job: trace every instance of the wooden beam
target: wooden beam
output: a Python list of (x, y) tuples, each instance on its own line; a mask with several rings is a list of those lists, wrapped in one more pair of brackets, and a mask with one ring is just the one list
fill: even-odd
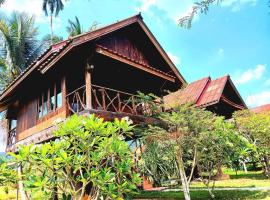
[(126, 58), (120, 56), (107, 50), (100, 48), (102, 47), (97, 47), (96, 50), (96, 52), (103, 55), (119, 61), (132, 66), (139, 69), (157, 76), (169, 81), (174, 82), (175, 82), (175, 78), (174, 78), (170, 76), (160, 72), (144, 66), (143, 65), (132, 61)]
[(86, 93), (86, 108), (88, 109), (92, 109), (92, 90), (91, 75), (91, 67), (87, 61), (87, 63), (85, 71), (85, 77)]
[[(62, 96), (62, 108), (63, 106), (66, 112), (67, 112), (68, 109), (67, 102), (66, 98), (67, 94), (66, 78), (66, 76), (64, 75), (61, 80), (61, 84)], [(57, 96), (54, 97), (57, 98)], [(56, 86), (57, 88), (57, 85)], [(58, 108), (58, 105), (57, 106)]]

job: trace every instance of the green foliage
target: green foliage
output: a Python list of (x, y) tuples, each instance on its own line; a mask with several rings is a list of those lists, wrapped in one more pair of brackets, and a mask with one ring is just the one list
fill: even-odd
[(24, 174), (23, 179), (24, 185), (33, 195), (38, 192), (42, 192), (43, 198), (50, 198), (56, 193), (64, 199), (82, 199), (85, 194), (89, 194), (91, 198), (123, 199), (125, 195), (129, 195), (136, 192), (136, 186), (140, 181), (139, 175), (132, 170), (134, 166), (131, 152), (125, 140), (126, 135), (131, 136), (133, 127), (128, 124), (126, 120), (116, 120), (113, 122), (105, 122), (93, 115), (87, 116), (79, 116), (75, 115), (59, 126), (59, 128), (55, 133), (57, 140), (37, 146), (29, 145), (31, 146), (22, 147), (17, 155), (13, 154), (12, 155), (18, 163), (22, 164)]
[[(42, 40), (44, 48), (49, 48), (51, 44), (51, 36), (52, 35), (49, 34), (45, 35), (42, 39)], [(52, 40), (52, 44), (55, 44), (59, 42), (63, 41), (63, 37), (55, 35), (53, 35)]]
[(168, 144), (160, 144), (156, 141), (152, 141), (154, 142), (151, 142), (147, 145), (146, 146), (142, 155), (142, 158), (139, 163), (140, 169), (141, 172), (152, 182), (154, 186), (161, 186), (161, 185), (164, 180), (169, 180), (167, 179), (178, 177), (178, 174), (176, 160), (175, 156), (173, 152), (173, 146)]
[(261, 159), (263, 166), (264, 164), (265, 172), (266, 176), (270, 176), (270, 168), (269, 164), (270, 154), (270, 113), (255, 113), (250, 111), (244, 110), (246, 111), (240, 111), (235, 113), (234, 115), (234, 119), (237, 127), (240, 133), (248, 140), (251, 145), (252, 143), (252, 152), (256, 161), (256, 157), (257, 155), (260, 161)]
[(84, 32), (83, 29), (82, 25), (81, 25), (79, 20), (77, 16), (75, 16), (75, 21), (73, 21), (69, 19), (68, 22), (69, 25), (66, 27), (67, 33), (68, 31), (69, 36), (73, 37), (74, 36), (82, 34)]
[[(166, 178), (178, 176), (181, 180), (182, 184), (188, 184), (185, 180), (187, 177), (185, 172), (189, 172), (189, 180), (191, 180), (194, 169), (197, 165), (200, 174), (207, 173), (209, 177), (200, 177), (207, 187), (210, 187), (210, 183), (214, 175), (214, 170), (225, 164), (229, 163), (231, 156), (235, 154), (235, 150), (243, 146), (243, 138), (237, 132), (234, 126), (231, 122), (225, 121), (223, 117), (219, 117), (210, 112), (188, 104), (180, 106), (169, 112), (161, 112), (158, 117), (165, 123), (160, 126), (149, 126), (144, 132), (145, 143), (146, 147), (142, 157), (143, 158), (142, 167), (147, 176), (151, 176), (154, 181), (158, 177)], [(154, 154), (154, 150), (149, 150), (154, 147), (157, 152), (162, 154), (164, 158), (160, 158)], [(181, 172), (181, 166), (184, 166), (185, 170)], [(164, 163), (170, 163), (170, 167)], [(150, 167), (152, 163), (155, 167)], [(213, 195), (210, 189), (210, 195)]]
[[(0, 159), (0, 186), (4, 186), (6, 187), (11, 186), (17, 182), (17, 173), (15, 168), (13, 164), (12, 166), (10, 162), (9, 164), (8, 158), (1, 156)], [(8, 190), (7, 191), (8, 193)]]
[(42, 8), (45, 13), (46, 16), (48, 16), (48, 9), (50, 13), (50, 15), (55, 14), (55, 16), (58, 16), (59, 12), (64, 9), (64, 5), (62, 1), (63, 0), (43, 0), (43, 3)]
[(2, 42), (0, 48), (0, 81), (0, 89), (2, 90), (17, 76), (26, 68), (26, 66), (34, 60), (40, 54), (41, 48), (39, 41), (37, 39), (37, 29), (34, 25), (34, 18), (29, 16), (24, 13), (13, 13), (10, 18), (0, 17), (0, 41)]

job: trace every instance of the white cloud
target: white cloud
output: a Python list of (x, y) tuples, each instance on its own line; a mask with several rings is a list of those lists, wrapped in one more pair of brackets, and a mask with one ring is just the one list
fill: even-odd
[(218, 51), (219, 56), (220, 55), (224, 53), (224, 49), (222, 48), (221, 47)]
[[(140, 5), (139, 7), (136, 7), (136, 11), (141, 12), (149, 13), (152, 14), (151, 9), (152, 8), (154, 7), (160, 10), (165, 12), (168, 18), (172, 20), (176, 23), (178, 23), (178, 19), (181, 17), (185, 16), (190, 12), (195, 1), (191, 0), (145, 0), (136, 0), (139, 1)], [(199, 19), (195, 17), (195, 21), (197, 19)]]
[[(136, 0), (138, 1), (140, 5), (134, 9), (138, 12), (144, 12), (153, 15), (151, 8), (155, 7), (156, 8), (160, 10), (165, 12), (168, 17), (175, 22), (178, 23), (179, 18), (189, 15), (195, 2), (198, 2), (195, 0)], [(256, 5), (257, 1), (258, 0), (225, 0), (221, 2), (220, 6), (225, 7), (229, 7), (234, 12), (240, 10), (243, 6), (248, 5)], [(199, 15), (195, 15), (194, 20), (195, 21), (199, 20)]]
[(258, 65), (254, 68), (253, 69), (249, 69), (243, 73), (239, 77), (235, 79), (235, 83), (238, 84), (243, 84), (248, 82), (252, 80), (259, 80), (262, 76), (266, 69), (265, 65), (262, 65), (260, 64)]
[(257, 2), (257, 0), (226, 0), (222, 1), (220, 5), (224, 7), (230, 7), (231, 9), (231, 11), (235, 12), (240, 10), (243, 6), (248, 5), (255, 6)]
[[(49, 23), (50, 20), (49, 17), (45, 16), (45, 15), (42, 9), (42, 4), (43, 0), (7, 0), (1, 7), (1, 9), (4, 13), (9, 14), (15, 11), (28, 13), (26, 14), (35, 16), (36, 22), (39, 23)], [(61, 19), (57, 17), (57, 18), (54, 19), (54, 25), (53, 23), (54, 28), (59, 28), (57, 27), (61, 26)], [(66, 1), (63, 1), (66, 7)]]
[(181, 59), (177, 56), (170, 52), (167, 53), (170, 58), (173, 62), (174, 64), (179, 65), (181, 61)]
[(249, 107), (255, 107), (266, 104), (270, 103), (270, 91), (264, 91), (262, 92), (250, 95), (247, 97), (246, 102)]
[(47, 21), (47, 17), (45, 15), (42, 10), (42, 0), (8, 0), (3, 4), (1, 9), (6, 13), (11, 13), (14, 11), (25, 12), (30, 15), (34, 15), (36, 18), (37, 22), (45, 22)]

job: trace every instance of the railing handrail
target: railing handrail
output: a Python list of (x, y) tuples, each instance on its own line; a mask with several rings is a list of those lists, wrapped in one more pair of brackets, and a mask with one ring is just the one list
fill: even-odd
[(7, 132), (9, 133), (17, 129), (17, 127), (15, 127), (11, 129)]
[[(127, 95), (131, 96), (135, 96), (138, 97), (138, 95), (126, 92), (125, 92), (118, 90), (117, 90), (110, 88), (102, 86), (100, 86), (92, 84), (92, 86), (97, 88), (109, 90), (115, 92), (116, 92)], [(80, 90), (86, 87), (85, 85), (82, 86), (76, 89), (67, 95), (65, 96), (68, 97)]]
[(70, 93), (65, 96), (68, 97), (80, 90), (86, 87), (85, 85), (82, 86), (76, 89)]

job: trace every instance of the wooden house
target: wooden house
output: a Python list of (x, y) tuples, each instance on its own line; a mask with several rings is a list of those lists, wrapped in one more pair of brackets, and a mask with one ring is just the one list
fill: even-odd
[(163, 100), (164, 100), (165, 109), (168, 110), (176, 106), (187, 103), (195, 104), (199, 108), (205, 108), (205, 109), (215, 113), (218, 115), (223, 116), (227, 119), (231, 118), (233, 113), (238, 110), (246, 109), (247, 107), (241, 96), (237, 90), (231, 79), (229, 75), (227, 75), (213, 80), (209, 77), (204, 78), (193, 82), (187, 85), (186, 87), (168, 95), (164, 96)]
[(151, 93), (161, 97), (168, 91), (177, 91), (186, 82), (180, 73), (143, 21), (141, 15), (137, 15), (102, 28), (73, 37), (53, 45), (19, 75), (6, 89), (0, 96), (0, 111), (7, 110), (7, 117), (9, 124), (7, 151), (16, 151), (19, 144), (26, 145), (32, 143), (40, 143), (51, 139), (55, 125), (73, 114), (93, 113), (108, 120), (128, 116), (136, 123), (143, 122), (151, 122), (152, 119), (144, 115), (145, 109), (135, 101), (137, 90), (146, 94)]

